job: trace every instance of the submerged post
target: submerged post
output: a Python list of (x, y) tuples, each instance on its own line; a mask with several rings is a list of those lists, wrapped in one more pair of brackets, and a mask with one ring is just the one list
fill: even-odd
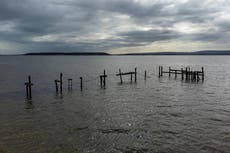
[(102, 76), (100, 76), (100, 85), (102, 89)]
[(31, 87), (32, 85), (31, 80), (31, 76), (28, 76), (29, 84), (29, 97), (31, 100), (32, 96), (32, 92)]
[(103, 82), (104, 84), (104, 88), (106, 85), (106, 71), (104, 69), (104, 75), (103, 79), (104, 78)]
[(191, 75), (190, 66), (189, 68), (188, 66), (188, 78), (190, 81)]
[(188, 68), (186, 66), (185, 75), (186, 80), (188, 80)]
[(181, 79), (184, 80), (184, 71), (182, 67), (181, 70)]
[(133, 76), (132, 72), (130, 76), (132, 77), (130, 78), (132, 83), (133, 78)]
[(54, 80), (56, 89), (56, 94), (58, 91), (58, 80)]
[(29, 95), (28, 84), (26, 83), (25, 82), (26, 88), (26, 96), (28, 99)]
[(161, 76), (163, 76), (163, 66), (161, 66)]
[(177, 77), (177, 70), (175, 70), (175, 80)]
[(137, 68), (135, 68), (135, 83), (137, 80)]
[(121, 69), (119, 69), (119, 72), (121, 84), (123, 83), (121, 71)]
[(31, 76), (29, 74), (28, 78), (28, 82), (25, 83), (26, 87), (26, 95), (28, 99), (32, 99), (32, 89), (31, 88), (33, 84), (32, 84), (31, 80)]
[(202, 66), (202, 81), (204, 81), (204, 68)]
[(195, 75), (195, 78), (197, 82), (199, 81), (198, 78), (199, 75), (198, 70)]
[(144, 78), (146, 81), (147, 74), (146, 70), (145, 71)]
[(62, 93), (63, 88), (62, 87), (63, 82), (62, 79), (63, 75), (64, 74), (60, 73), (60, 92)]
[(83, 87), (82, 78), (83, 77), (80, 77), (80, 87), (81, 91)]
[(169, 67), (169, 78), (171, 75), (171, 67)]
[(160, 74), (161, 70), (161, 66), (158, 67), (159, 77), (158, 75), (159, 79), (161, 76), (161, 72)]

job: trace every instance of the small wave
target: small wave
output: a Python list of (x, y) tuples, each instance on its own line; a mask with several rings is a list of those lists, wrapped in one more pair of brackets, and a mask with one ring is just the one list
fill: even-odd
[(171, 116), (176, 117), (181, 117), (183, 115), (180, 113), (170, 113)]
[(114, 133), (122, 133), (126, 134), (130, 132), (130, 129), (98, 129), (99, 132), (100, 130), (100, 132), (105, 134)]
[(177, 132), (168, 130), (161, 130), (162, 133), (175, 135), (178, 134)]
[(122, 152), (123, 153), (143, 153), (148, 152), (148, 149), (146, 148), (142, 148), (132, 147), (128, 147), (126, 148), (122, 149), (124, 148), (114, 148), (117, 150)]
[(68, 130), (69, 133), (73, 133), (75, 131), (76, 132), (77, 131), (81, 131), (89, 129), (89, 127), (87, 126), (85, 127), (79, 127), (71, 129)]
[(222, 119), (214, 118), (210, 118), (208, 119), (214, 121), (218, 122), (222, 122), (223, 120)]
[(159, 106), (155, 106), (160, 108), (163, 107), (173, 107), (170, 105), (157, 105)]

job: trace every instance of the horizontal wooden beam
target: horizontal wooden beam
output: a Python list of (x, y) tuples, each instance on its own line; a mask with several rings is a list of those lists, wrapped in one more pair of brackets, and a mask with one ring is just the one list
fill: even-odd
[(128, 75), (135, 74), (135, 72), (127, 72), (125, 73), (121, 73), (115, 75), (117, 76), (124, 75)]

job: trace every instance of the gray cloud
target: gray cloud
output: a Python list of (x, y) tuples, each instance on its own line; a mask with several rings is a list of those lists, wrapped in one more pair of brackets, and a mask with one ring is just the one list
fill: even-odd
[(125, 32), (120, 35), (126, 40), (123, 41), (132, 42), (136, 44), (143, 43), (151, 43), (157, 41), (168, 40), (177, 38), (179, 35), (179, 34), (173, 31), (165, 30), (150, 30), (146, 31), (135, 31)]
[(230, 21), (229, 11), (230, 1), (213, 1), (208, 0), (202, 1), (198, 0), (182, 1), (177, 0), (157, 1), (118, 0), (48, 0), (44, 1), (36, 0), (0, 0), (0, 53), (15, 53), (11, 48), (7, 49), (7, 45), (13, 47), (15, 52), (40, 51), (108, 51), (112, 49), (118, 49), (124, 47), (135, 47), (148, 45), (158, 41), (179, 40), (221, 43), (224, 39), (229, 39)]

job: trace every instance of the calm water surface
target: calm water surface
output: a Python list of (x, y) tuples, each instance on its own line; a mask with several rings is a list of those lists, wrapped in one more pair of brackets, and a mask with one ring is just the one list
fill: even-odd
[[(10, 56), (8, 57), (0, 57), (0, 153), (124, 153), (151, 153), (155, 152), (168, 153), (230, 153), (230, 56), (224, 56), (111, 56)], [(205, 69), (205, 82), (182, 82), (180, 76), (176, 79), (165, 74), (161, 79), (157, 78), (159, 65), (166, 67), (178, 68), (190, 66), (195, 70), (200, 70), (203, 65)], [(124, 82), (121, 86), (119, 78), (115, 75), (120, 67), (122, 71), (133, 71), (136, 66), (138, 72), (137, 83), (131, 83), (129, 76), (123, 78)], [(25, 100), (25, 89), (24, 84), (28, 75), (32, 75), (33, 87), (33, 101)], [(58, 78), (61, 71), (64, 75), (64, 88), (63, 95), (55, 95), (54, 80)], [(108, 75), (106, 89), (100, 89), (99, 76), (105, 68)], [(73, 90), (67, 90), (67, 78), (73, 78)], [(79, 79), (82, 75), (84, 90), (79, 90)], [(148, 77), (145, 82), (143, 74), (146, 69)]]

